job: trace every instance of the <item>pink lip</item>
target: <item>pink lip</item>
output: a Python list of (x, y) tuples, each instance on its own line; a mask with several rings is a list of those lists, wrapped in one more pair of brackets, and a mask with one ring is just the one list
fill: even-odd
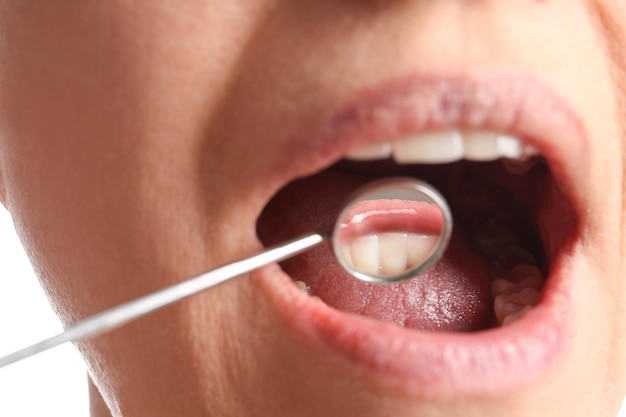
[(370, 200), (361, 202), (355, 206), (353, 210), (349, 212), (341, 226), (340, 241), (348, 241), (358, 236), (362, 236), (371, 233), (376, 233), (398, 231), (437, 236), (442, 233), (443, 216), (439, 208), (435, 205), (423, 202), (411, 201)]
[[(325, 349), (376, 380), (394, 385), (400, 390), (442, 398), (452, 393), (473, 393), (484, 394), (519, 389), (546, 374), (566, 353), (571, 343), (575, 316), (573, 297), (575, 281), (571, 266), (580, 230), (578, 226), (574, 240), (561, 247), (551, 261), (551, 271), (539, 304), (520, 320), (501, 328), (471, 334), (429, 333), (410, 330), (337, 311), (311, 299), (293, 286), (288, 276), (273, 267), (259, 271), (258, 287), (270, 300), (280, 321), (300, 340)], [(294, 139), (286, 150), (291, 165), (282, 168), (286, 174), (286, 181), (321, 170), (355, 148), (421, 131), (450, 128), (472, 128), (493, 130), (523, 138), (545, 157), (560, 187), (571, 203), (579, 224), (585, 221), (582, 199), (575, 187), (577, 177), (584, 175), (589, 165), (586, 151), (588, 142), (579, 120), (562, 101), (532, 78), (522, 77), (486, 79), (474, 76), (454, 76), (450, 77), (418, 76), (388, 82), (377, 88), (360, 92), (310, 134)]]

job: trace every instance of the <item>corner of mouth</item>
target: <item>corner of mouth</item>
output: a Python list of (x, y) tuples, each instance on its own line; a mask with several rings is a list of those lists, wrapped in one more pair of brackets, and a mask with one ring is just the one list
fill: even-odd
[[(437, 397), (456, 392), (490, 394), (497, 390), (517, 390), (552, 370), (568, 350), (575, 314), (573, 296), (575, 282), (571, 268), (585, 221), (584, 200), (576, 186), (578, 180), (588, 169), (588, 140), (582, 123), (566, 102), (532, 76), (499, 76), (419, 74), (382, 83), (373, 88), (364, 88), (342, 103), (309, 134), (298, 136), (283, 149), (290, 162), (282, 167), (286, 183), (296, 178), (312, 175), (333, 165), (353, 151), (406, 136), (428, 132), (481, 130), (516, 137), (533, 147), (543, 160), (551, 178), (548, 186), (550, 198), (541, 204), (549, 205), (558, 200), (565, 206), (566, 220), (560, 227), (568, 230), (544, 245), (547, 280), (536, 305), (520, 319), (508, 326), (468, 333), (439, 333), (410, 329), (337, 310), (312, 299), (292, 286), (290, 275), (272, 268), (259, 272), (257, 283), (274, 307), (281, 322), (302, 340), (328, 348), (328, 355), (337, 355), (356, 367), (364, 368), (371, 378), (393, 384), (401, 390)], [(553, 209), (549, 217), (557, 217)]]

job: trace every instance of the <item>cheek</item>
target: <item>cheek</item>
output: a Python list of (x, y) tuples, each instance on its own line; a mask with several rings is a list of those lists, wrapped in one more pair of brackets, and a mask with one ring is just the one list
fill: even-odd
[[(251, 209), (244, 204), (234, 204), (246, 192), (235, 194), (221, 179), (226, 166), (216, 133), (207, 128), (220, 107), (222, 95), (248, 31), (252, 31), (262, 2), (244, 2), (227, 6), (228, 12), (220, 13), (211, 2), (187, 2), (185, 7), (197, 7), (199, 11), (180, 10), (190, 22), (151, 5), (141, 5), (142, 18), (131, 22), (114, 10), (123, 2), (112, 2), (91, 10), (86, 2), (69, 2), (56, 6), (25, 4), (0, 17), (0, 29), (6, 33), (11, 57), (2, 63), (0, 73), (0, 164), (7, 205), (13, 214), (18, 231), (58, 314), (68, 323), (197, 274), (233, 258), (233, 252), (252, 251), (253, 242), (232, 219), (249, 219), (251, 235), (255, 231)], [(241, 299), (253, 298), (234, 285), (194, 301), (174, 306), (88, 344), (80, 346), (100, 387), (112, 398), (154, 398), (156, 391), (160, 397), (187, 398), (195, 394), (182, 392), (198, 374), (194, 359), (217, 362), (231, 343), (203, 345), (205, 352), (187, 351), (189, 334), (215, 329), (227, 340), (240, 340), (223, 320), (248, 314)], [(142, 363), (127, 352), (138, 352), (145, 360), (166, 365), (163, 372), (179, 383), (143, 383)], [(209, 382), (228, 374), (213, 362)], [(214, 37), (215, 29), (231, 36)], [(144, 404), (141, 413), (152, 408), (153, 404)], [(97, 367), (107, 361), (107, 370)], [(124, 10), (135, 15), (141, 11)]]
[[(7, 201), (31, 256), (51, 288), (58, 288), (53, 295), (59, 311), (69, 320), (84, 313), (81, 303), (94, 302), (91, 311), (111, 302), (117, 296), (101, 282), (128, 288), (129, 294), (143, 291), (150, 280), (111, 281), (112, 276), (124, 277), (148, 260), (154, 261), (156, 276), (180, 277), (207, 265), (206, 252), (218, 259), (221, 251), (205, 251), (206, 241), (217, 234), (207, 219), (219, 217), (219, 197), (229, 191), (219, 183), (210, 180), (211, 198), (206, 193), (206, 154), (216, 170), (220, 170), (219, 142), (207, 126), (218, 107), (244, 41), (262, 15), (264, 2), (240, 2), (225, 7), (222, 2), (189, 2), (173, 11), (156, 4), (137, 6), (119, 0), (96, 6), (89, 2), (69, 1), (58, 7), (44, 4), (26, 3), (8, 6), (0, 19), (8, 53), (1, 72), (0, 155)], [(86, 284), (111, 295), (67, 305), (83, 297)], [(98, 272), (88, 284), (84, 279), (95, 268)]]

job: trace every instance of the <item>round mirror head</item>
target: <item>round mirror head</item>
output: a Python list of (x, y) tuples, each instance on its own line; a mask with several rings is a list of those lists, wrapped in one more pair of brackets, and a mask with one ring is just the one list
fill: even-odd
[(452, 230), (452, 215), (444, 198), (430, 185), (422, 181), (411, 178), (400, 177), (383, 179), (369, 183), (354, 193), (340, 214), (335, 224), (332, 237), (332, 244), (336, 257), (344, 268), (355, 277), (364, 281), (376, 283), (392, 283), (415, 277), (432, 265), (440, 258), (447, 247)]

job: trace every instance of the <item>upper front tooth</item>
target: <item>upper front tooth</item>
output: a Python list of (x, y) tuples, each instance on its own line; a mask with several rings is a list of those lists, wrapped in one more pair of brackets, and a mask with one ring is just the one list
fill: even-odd
[(497, 159), (499, 156), (498, 135), (494, 133), (481, 131), (474, 131), (470, 132), (465, 132), (463, 136), (464, 154), (465, 159), (477, 161), (487, 161)]
[(464, 158), (468, 160), (479, 161), (489, 161), (504, 158), (511, 160), (523, 161), (534, 155), (537, 155), (537, 150), (531, 146), (525, 144), (518, 138), (511, 136), (487, 131), (475, 130), (463, 131), (452, 129), (443, 131), (422, 133), (400, 138), (390, 143), (386, 142), (372, 145), (353, 151), (347, 155), (347, 159), (358, 160), (375, 160), (386, 159), (392, 156), (397, 163), (404, 164), (420, 163), (431, 164), (454, 162)]
[(392, 148), (391, 143), (385, 142), (364, 147), (351, 152), (346, 157), (352, 160), (359, 161), (387, 159), (392, 156)]
[(463, 138), (465, 159), (476, 161), (488, 161), (495, 160), (499, 158), (519, 159), (527, 157), (527, 150), (522, 141), (517, 138), (507, 135), (484, 131), (469, 131), (464, 133)]
[(463, 140), (459, 131), (455, 130), (444, 131), (419, 134), (397, 140), (392, 144), (394, 160), (398, 163), (444, 163), (457, 161), (463, 157)]
[(513, 159), (519, 159), (525, 156), (525, 148), (523, 143), (517, 138), (511, 136), (505, 135), (500, 135), (498, 138), (498, 147), (499, 155), (506, 158)]

